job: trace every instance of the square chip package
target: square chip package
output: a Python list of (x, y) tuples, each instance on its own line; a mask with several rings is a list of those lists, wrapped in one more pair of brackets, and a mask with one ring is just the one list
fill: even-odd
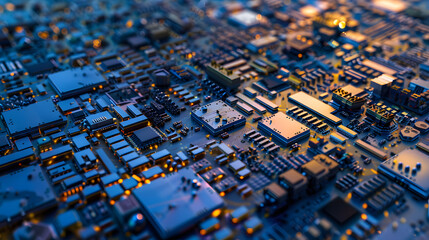
[(40, 166), (36, 165), (25, 168), (19, 170), (0, 177), (0, 226), (9, 225), (13, 222), (23, 218), (22, 213), (40, 212), (57, 205), (55, 194)]
[(334, 220), (339, 224), (342, 225), (358, 214), (359, 212), (356, 208), (349, 203), (347, 202), (343, 199), (339, 197), (336, 197), (323, 207), (322, 206), (322, 211)]
[(142, 206), (145, 215), (149, 220), (163, 239), (175, 236), (192, 227), (200, 221), (211, 214), (215, 210), (223, 207), (224, 203), (222, 198), (198, 175), (190, 168), (184, 168), (182, 170), (168, 174), (165, 178), (160, 178), (133, 191), (133, 194)]
[(2, 113), (2, 119), (6, 126), (11, 137), (16, 138), (22, 137), (39, 132), (39, 130), (49, 129), (66, 123), (66, 119), (57, 109), (51, 100), (47, 100), (36, 103), (20, 108), (13, 109)]
[(92, 66), (87, 66), (80, 68), (74, 68), (51, 74), (48, 77), (50, 83), (58, 95), (63, 99), (78, 96), (84, 93), (92, 91), (94, 88), (98, 88), (105, 85), (107, 83), (103, 76)]
[(296, 120), (292, 118), (281, 112), (275, 114), (265, 118), (258, 122), (258, 128), (262, 130), (262, 132), (271, 137), (271, 136), (280, 143), (285, 146), (289, 145), (296, 142), (308, 137), (310, 134), (310, 129)]

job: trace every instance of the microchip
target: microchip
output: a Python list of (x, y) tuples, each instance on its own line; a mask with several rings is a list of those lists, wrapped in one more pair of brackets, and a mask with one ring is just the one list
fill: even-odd
[(131, 48), (135, 48), (136, 49), (145, 46), (149, 44), (149, 41), (143, 37), (141, 36), (134, 36), (129, 38), (128, 37), (127, 41)]
[(119, 69), (125, 66), (124, 62), (115, 58), (111, 59), (109, 59), (102, 61), (101, 65), (100, 63), (100, 68), (104, 71), (114, 70)]
[(84, 93), (91, 91), (95, 88), (98, 88), (99, 86), (103, 86), (107, 83), (104, 78), (94, 67), (90, 66), (86, 66), (81, 68), (74, 68), (51, 74), (48, 77), (50, 83), (54, 89), (57, 93), (62, 99), (70, 97), (78, 96)]
[(134, 132), (131, 137), (132, 140), (136, 145), (138, 147), (141, 149), (145, 149), (151, 145), (161, 142), (162, 140), (161, 136), (155, 131), (152, 127), (148, 126)]
[(53, 207), (57, 204), (56, 200), (56, 196), (53, 190), (39, 165), (30, 166), (0, 177), (0, 203), (0, 227), (11, 224), (7, 219), (11, 219), (13, 223), (23, 218), (22, 213), (40, 212), (43, 210)]
[(342, 88), (345, 91), (351, 93), (352, 96), (356, 96), (360, 97), (365, 94), (364, 90), (361, 89), (354, 86), (350, 84)]
[(50, 61), (45, 61), (45, 62), (30, 64), (25, 65), (25, 69), (26, 68), (28, 73), (32, 76), (44, 73), (46, 73), (54, 71), (57, 67)]
[(232, 108), (225, 103), (223, 101), (219, 100), (198, 108), (192, 111), (191, 114), (192, 118), (195, 120), (205, 128), (213, 135), (218, 135), (230, 129), (236, 128), (245, 124), (247, 119), (236, 110)]
[[(164, 239), (173, 237), (195, 226), (198, 222), (207, 217), (215, 210), (223, 207), (224, 203), (222, 198), (217, 194), (215, 190), (190, 168), (188, 167), (177, 172), (173, 172), (169, 174), (164, 178), (157, 179), (137, 189), (133, 190), (133, 194), (142, 206), (144, 215), (148, 218), (160, 236)], [(198, 183), (199, 187), (192, 187)]]
[(61, 101), (57, 103), (58, 106), (63, 113), (66, 113), (79, 109), (79, 105), (75, 99), (66, 99), (68, 100)]
[(279, 79), (275, 77), (267, 77), (260, 81), (270, 90), (283, 90), (289, 87), (289, 84), (287, 79)]
[(304, 125), (281, 112), (279, 112), (271, 116), (263, 119), (258, 123), (258, 128), (262, 130), (265, 133), (279, 141), (283, 145), (287, 146), (309, 136), (310, 134), (310, 129)]
[(46, 100), (41, 102), (35, 103), (25, 107), (13, 109), (2, 113), (2, 117), (5, 124), (11, 137), (15, 138), (19, 138), (31, 134), (39, 132), (39, 128), (41, 130), (47, 129), (61, 125), (65, 124), (66, 120), (62, 114), (58, 111), (54, 105), (51, 100)]
[(349, 203), (348, 203), (343, 199), (339, 197), (336, 197), (323, 207), (322, 206), (322, 211), (325, 213), (338, 223), (342, 225), (355, 216), (359, 213), (357, 209)]
[(90, 145), (89, 141), (85, 138), (89, 135), (85, 133), (72, 137), (72, 141), (76, 149), (80, 151), (82, 150), (90, 147)]
[(25, 138), (17, 139), (15, 142), (15, 144), (17, 148), (17, 150), (21, 151), (22, 150), (33, 147), (33, 146), (29, 137), (23, 137)]
[(258, 17), (258, 14), (252, 11), (248, 10), (244, 10), (239, 12), (231, 14), (229, 18), (228, 19), (229, 22), (244, 29), (253, 27), (258, 25), (262, 22), (265, 21), (265, 17)]
[(88, 123), (89, 128), (93, 131), (96, 131), (100, 129), (101, 128), (112, 127), (110, 126), (114, 125), (114, 121), (112, 116), (109, 111), (105, 111), (90, 115), (85, 118), (87, 123)]

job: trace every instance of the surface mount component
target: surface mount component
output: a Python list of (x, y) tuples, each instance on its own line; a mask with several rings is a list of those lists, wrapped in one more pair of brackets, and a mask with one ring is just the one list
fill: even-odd
[(280, 112), (268, 117), (267, 117), (258, 122), (258, 128), (260, 129), (269, 136), (271, 136), (282, 144), (286, 146), (301, 140), (309, 136), (310, 134), (310, 129), (304, 125), (281, 112)]
[(210, 215), (213, 211), (222, 207), (224, 203), (221, 197), (212, 189), (210, 185), (206, 182), (190, 168), (185, 168), (177, 172), (172, 173), (163, 178), (155, 180), (153, 182), (133, 191), (133, 194), (142, 206), (145, 214), (153, 225), (160, 236), (165, 239), (173, 237), (192, 227), (200, 220)]

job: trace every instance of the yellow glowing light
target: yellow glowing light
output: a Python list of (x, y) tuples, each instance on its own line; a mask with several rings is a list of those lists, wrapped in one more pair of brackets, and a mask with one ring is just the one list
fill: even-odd
[(6, 5), (5, 6), (8, 11), (14, 11), (15, 9), (15, 5), (11, 3), (6, 3)]
[(44, 32), (40, 32), (39, 31), (38, 36), (43, 39), (47, 39), (49, 37), (49, 33), (46, 31), (42, 31)]
[(101, 45), (101, 41), (99, 39), (95, 39), (94, 41), (93, 39), (93, 47), (95, 48), (99, 48)]
[(342, 29), (344, 29), (346, 26), (346, 22), (342, 21), (339, 23), (339, 28)]
[(126, 23), (126, 27), (129, 28), (131, 28), (133, 25), (133, 21), (132, 20), (128, 20)]
[(222, 212), (221, 209), (217, 209), (213, 211), (212, 214), (213, 217), (218, 217), (221, 213)]
[(18, 33), (22, 33), (24, 30), (25, 29), (21, 26), (17, 26), (16, 28), (15, 26), (15, 31)]

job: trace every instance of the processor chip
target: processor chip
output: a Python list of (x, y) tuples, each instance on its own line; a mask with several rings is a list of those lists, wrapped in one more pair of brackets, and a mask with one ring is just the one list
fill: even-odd
[(342, 225), (355, 216), (359, 213), (358, 210), (349, 203), (348, 203), (340, 197), (337, 197), (332, 200), (326, 205), (322, 208), (323, 212), (329, 216), (338, 223)]
[(258, 123), (258, 128), (268, 135), (271, 136), (282, 144), (287, 146), (309, 136), (311, 130), (304, 125), (281, 112), (279, 112), (263, 119)]
[(6, 126), (11, 137), (16, 138), (27, 136), (27, 135), (39, 132), (39, 129), (42, 130), (48, 129), (62, 124), (65, 124), (66, 120), (64, 116), (57, 110), (55, 106), (51, 100), (47, 100), (24, 107), (13, 109), (2, 113), (2, 118)]
[(222, 207), (224, 203), (221, 197), (214, 191), (210, 185), (206, 182), (190, 168), (185, 168), (179, 171), (171, 173), (164, 178), (160, 178), (133, 191), (133, 194), (142, 206), (145, 215), (150, 221), (158, 233), (163, 239), (173, 237), (194, 226), (201, 220), (210, 215), (213, 211)]
[(86, 66), (81, 68), (74, 68), (51, 74), (48, 77), (50, 83), (61, 99), (78, 96), (86, 92), (93, 91), (94, 88), (99, 88), (99, 86), (103, 86), (107, 83), (104, 78), (94, 67), (90, 66)]

